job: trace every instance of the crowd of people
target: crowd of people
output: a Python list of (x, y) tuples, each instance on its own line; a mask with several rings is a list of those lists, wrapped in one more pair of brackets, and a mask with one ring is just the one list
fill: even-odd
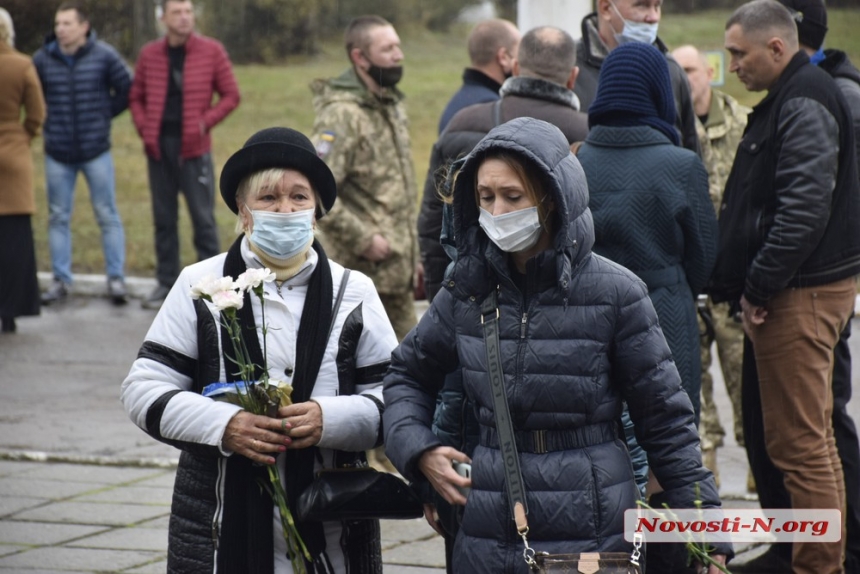
[[(551, 25), (521, 32), (505, 19), (480, 22), (470, 33), (464, 82), (444, 108), (420, 197), (402, 92), (403, 50), (395, 26), (377, 15), (354, 18), (345, 30), (346, 71), (311, 84), (315, 121), (308, 136), (286, 126), (254, 133), (229, 159), (219, 175), (220, 198), (236, 216), (237, 239), (222, 253), (214, 217), (216, 177), (211, 154), (211, 130), (240, 104), (240, 92), (227, 52), (217, 40), (196, 33), (192, 0), (162, 0), (163, 37), (142, 47), (133, 72), (112, 47), (97, 38), (82, 0), (65, 0), (56, 11), (53, 33), (32, 59), (15, 51), (12, 18), (0, 8), (0, 270), (0, 316), (4, 333), (16, 331), (15, 319), (66, 299), (73, 281), (70, 221), (77, 173), (83, 172), (102, 237), (108, 295), (115, 305), (126, 304), (124, 231), (117, 209), (110, 132), (112, 119), (128, 108), (145, 150), (154, 219), (157, 287), (142, 304), (158, 313), (122, 386), (121, 400), (132, 421), (150, 436), (181, 449), (170, 523), (168, 566), (170, 572), (381, 572), (380, 524), (375, 519), (288, 520), (261, 483), (278, 467), (287, 507), (294, 509), (320, 470), (372, 467), (402, 475), (424, 502), (425, 519), (444, 538), (448, 572), (527, 572), (529, 553), (639, 552), (625, 536), (623, 513), (643, 502), (659, 508), (720, 508), (717, 450), (724, 442), (709, 371), (714, 343), (733, 410), (733, 434), (750, 459), (748, 486), (764, 508), (840, 509), (842, 540), (828, 543), (781, 543), (732, 572), (860, 573), (860, 445), (846, 406), (851, 396), (850, 327), (860, 263), (860, 73), (841, 50), (823, 49), (828, 17), (822, 0), (753, 0), (737, 8), (724, 26), (729, 68), (750, 92), (767, 92), (752, 110), (711, 86), (713, 68), (692, 44), (670, 51), (658, 36), (660, 0), (596, 0), (596, 11), (583, 19), (580, 38)], [(31, 219), (35, 209), (30, 144), (41, 133), (44, 143), (53, 284), (39, 294)], [(646, 543), (644, 562), (648, 573), (720, 572), (734, 555), (730, 544), (716, 543), (692, 561), (684, 545)], [(262, 413), (210, 397), (210, 384), (248, 385), (248, 379), (288, 384), (292, 398)], [(189, 207), (198, 262), (182, 268), (178, 254), (178, 193)], [(230, 304), (207, 291), (250, 272), (267, 277)], [(516, 498), (504, 450), (514, 449), (523, 492)], [(422, 291), (430, 308), (417, 320), (414, 300)], [(517, 504), (529, 507), (527, 530), (521, 524)], [(292, 528), (302, 540), (301, 553), (289, 543)], [(225, 318), (228, 307), (239, 326), (238, 336)]]

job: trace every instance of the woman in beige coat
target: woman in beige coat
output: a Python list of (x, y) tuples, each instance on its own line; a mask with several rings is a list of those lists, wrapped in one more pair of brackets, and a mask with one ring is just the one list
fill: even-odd
[[(39, 80), (31, 59), (14, 49), (14, 30), (11, 18), (6, 10), (0, 8), (0, 317), (3, 334), (16, 331), (15, 317), (39, 314), (39, 295), (31, 217), (35, 210), (33, 183), (33, 166), (30, 147), (31, 140), (38, 135), (45, 117), (45, 105)], [(24, 109), (23, 121), (21, 113), (22, 105)]]

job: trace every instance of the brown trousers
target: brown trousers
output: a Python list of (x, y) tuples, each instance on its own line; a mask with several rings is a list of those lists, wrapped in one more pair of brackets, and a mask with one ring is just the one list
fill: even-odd
[[(853, 309), (856, 292), (855, 278), (850, 278), (825, 285), (807, 288), (785, 289), (768, 302), (765, 323), (752, 328), (751, 334), (759, 379), (765, 440), (768, 454), (773, 462), (784, 474), (785, 485), (794, 509), (838, 509), (845, 513), (845, 489), (841, 464), (835, 445), (832, 423), (833, 399), (831, 383), (834, 349)], [(844, 517), (842, 542), (832, 543), (797, 543), (793, 545), (792, 568), (794, 574), (837, 574), (842, 572), (844, 545)]]

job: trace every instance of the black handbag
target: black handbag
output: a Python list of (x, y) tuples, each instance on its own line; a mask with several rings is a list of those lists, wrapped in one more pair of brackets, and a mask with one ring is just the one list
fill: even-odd
[(482, 305), (481, 314), (486, 350), (488, 371), (493, 398), (494, 414), (500, 450), (514, 456), (504, 456), (505, 476), (508, 497), (517, 531), (524, 543), (524, 559), (532, 572), (541, 573), (557, 572), (591, 574), (642, 574), (639, 561), (642, 542), (641, 533), (634, 534), (634, 547), (632, 553), (618, 552), (555, 554), (537, 552), (529, 546), (527, 537), (528, 531), (526, 493), (520, 467), (513, 426), (505, 392), (503, 374), (501, 363), (498, 325), (499, 315), (496, 290), (492, 290)]
[(300, 521), (330, 521), (376, 519), (413, 519), (423, 516), (423, 503), (407, 483), (393, 474), (378, 471), (368, 467), (325, 470), (320, 472), (312, 483), (300, 496), (297, 502), (297, 514)]
[[(376, 519), (413, 519), (423, 515), (423, 503), (408, 484), (393, 474), (381, 472), (366, 466), (354, 466), (343, 468), (322, 470), (298, 498), (296, 511), (299, 521), (330, 521)], [(332, 323), (329, 327), (329, 337), (342, 300), (350, 270), (345, 270), (332, 312)]]

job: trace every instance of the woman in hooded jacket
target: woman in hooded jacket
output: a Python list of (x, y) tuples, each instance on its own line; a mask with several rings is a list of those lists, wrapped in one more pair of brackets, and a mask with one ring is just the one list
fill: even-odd
[[(537, 552), (552, 553), (630, 551), (633, 545), (624, 539), (623, 511), (635, 508), (638, 493), (619, 421), (625, 399), (652, 468), (666, 491), (666, 500), (672, 508), (720, 507), (712, 474), (702, 466), (692, 406), (685, 393), (644, 284), (628, 270), (591, 252), (594, 234), (585, 176), (562, 133), (548, 122), (523, 117), (494, 128), (459, 166), (453, 188), (454, 231), (459, 256), (446, 283), (416, 327), (395, 350), (384, 383), (386, 452), (397, 468), (412, 481), (427, 480), (450, 503), (467, 505), (454, 550), (454, 572), (482, 573), (527, 572), (523, 545), (511, 516), (505, 489), (505, 466), (499, 447), (482, 325), (482, 303), (496, 291), (501, 368), (526, 492), (530, 546)], [(455, 449), (443, 446), (430, 429), (436, 398), (446, 374), (461, 368), (464, 386), (480, 425), (480, 442), (471, 459)], [(472, 463), (471, 480), (456, 474), (451, 461)], [(721, 562), (732, 548), (717, 543), (713, 554)], [(458, 488), (471, 487), (467, 499)]]

